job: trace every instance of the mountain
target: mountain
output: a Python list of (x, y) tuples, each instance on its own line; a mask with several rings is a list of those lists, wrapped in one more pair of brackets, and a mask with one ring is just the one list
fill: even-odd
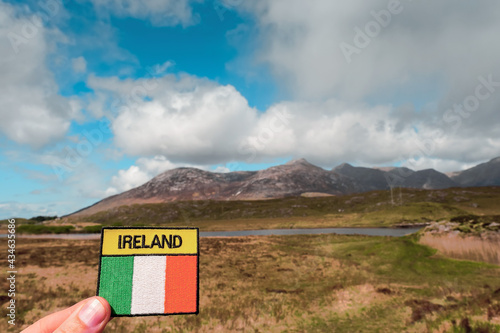
[(387, 174), (384, 170), (362, 167), (355, 167), (347, 163), (344, 163), (332, 169), (333, 172), (349, 177), (353, 179), (358, 183), (358, 187), (360, 192), (364, 192), (374, 190), (378, 190), (389, 189), (389, 184), (387, 178)]
[(349, 164), (342, 164), (330, 170), (326, 170), (310, 163), (304, 159), (295, 160), (285, 164), (258, 171), (240, 171), (225, 173), (216, 173), (193, 168), (177, 168), (160, 174), (144, 184), (125, 192), (104, 199), (91, 206), (76, 212), (71, 215), (88, 215), (125, 205), (194, 200), (259, 200), (304, 195), (312, 196), (329, 195), (339, 195), (378, 190), (386, 190), (392, 187), (400, 187), (424, 189), (440, 189), (464, 186), (491, 186), (500, 185), (500, 157), (464, 171), (453, 173), (451, 177), (432, 169), (416, 171), (402, 167), (378, 168), (355, 167)]
[(91, 206), (74, 213), (73, 215), (86, 215), (124, 205), (165, 202), (187, 200), (254, 200), (296, 196), (310, 192), (317, 192), (322, 194), (339, 195), (358, 192), (359, 188), (353, 179), (321, 168), (311, 164), (304, 159), (300, 159), (278, 166), (259, 171), (251, 172), (214, 173), (193, 168), (179, 168), (167, 171), (155, 177), (143, 185), (120, 194), (106, 198)]
[(460, 172), (456, 172), (452, 174), (450, 178), (454, 181), (462, 186), (468, 187), (477, 186), (500, 186), (500, 157), (495, 158), (489, 161), (490, 162), (483, 163), (471, 168)]
[(414, 172), (404, 179), (402, 183), (401, 187), (413, 188), (432, 189), (443, 189), (453, 187), (458, 187), (459, 185), (444, 174), (437, 171), (433, 169), (427, 169)]
[(255, 176), (249, 178), (247, 183), (243, 184), (240, 188), (241, 193), (237, 196), (247, 196), (254, 197), (257, 192), (257, 197), (264, 198), (273, 198), (287, 196), (294, 196), (309, 192), (316, 192), (336, 195), (348, 193), (353, 193), (357, 191), (354, 181), (347, 177), (326, 170), (311, 164), (304, 159), (287, 162), (286, 164), (269, 168), (258, 172)]
[(460, 186), (444, 174), (432, 169), (418, 171), (414, 171), (404, 167), (398, 168), (378, 168), (354, 167), (345, 163), (332, 170), (340, 174), (351, 178), (358, 182), (358, 188), (360, 188), (360, 192), (365, 192), (375, 190), (385, 190), (391, 187), (415, 188), (428, 189), (441, 189)]

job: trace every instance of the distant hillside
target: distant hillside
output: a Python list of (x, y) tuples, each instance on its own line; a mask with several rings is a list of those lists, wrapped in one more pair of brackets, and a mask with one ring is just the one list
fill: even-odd
[(167, 171), (157, 176), (150, 181), (138, 187), (117, 195), (109, 197), (89, 207), (75, 213), (72, 215), (86, 215), (124, 205), (194, 200), (254, 200), (278, 198), (301, 195), (302, 193), (315, 192), (337, 195), (359, 192), (353, 179), (341, 175), (310, 164), (304, 158), (285, 164), (254, 172), (243, 172), (215, 173), (192, 168), (179, 168)]
[(389, 187), (388, 179), (386, 177), (386, 172), (378, 169), (369, 168), (361, 167), (355, 167), (349, 164), (345, 163), (341, 165), (336, 167), (332, 171), (337, 173), (351, 178), (357, 182), (359, 191), (363, 192), (375, 190), (381, 190), (388, 189)]
[(419, 171), (415, 171), (405, 168), (396, 168), (378, 169), (362, 167), (354, 167), (348, 164), (342, 164), (332, 170), (342, 175), (352, 178), (358, 184), (358, 188), (363, 192), (388, 189), (391, 187), (415, 188), (420, 189), (442, 189), (454, 187), (458, 187), (460, 185), (444, 174), (432, 169), (428, 169)]
[(96, 223), (100, 225), (160, 225), (164, 226), (195, 225), (206, 231), (213, 230), (278, 229), (291, 227), (304, 228), (335, 227), (387, 227), (446, 220), (454, 217), (474, 214), (479, 216), (490, 215), (500, 216), (498, 201), (500, 197), (500, 187), (479, 187), (477, 188), (454, 188), (442, 190), (404, 189), (396, 190), (393, 197), (390, 190), (369, 192), (338, 196), (314, 197), (297, 196), (277, 199), (244, 201), (198, 200), (135, 205), (117, 207), (89, 215), (64, 218), (72, 224), (77, 221), (79, 226), (82, 221)]
[(477, 186), (500, 186), (500, 157), (496, 157), (498, 158), (493, 159), (488, 162), (480, 164), (476, 166), (461, 172), (455, 172), (451, 177), (452, 180), (456, 182), (462, 186), (470, 187)]
[(303, 195), (311, 196), (342, 195), (388, 189), (392, 187), (423, 189), (441, 189), (464, 186), (500, 185), (500, 157), (489, 162), (461, 172), (455, 173), (451, 178), (433, 169), (414, 171), (407, 168), (377, 168), (355, 167), (348, 164), (343, 164), (329, 171), (311, 164), (304, 159), (295, 160), (285, 164), (258, 171), (243, 171), (224, 173), (216, 173), (193, 168), (179, 168), (167, 171), (138, 187), (117, 195), (106, 198), (89, 207), (71, 214), (77, 216), (89, 215), (126, 205), (198, 200), (210, 200), (223, 201), (272, 199)]

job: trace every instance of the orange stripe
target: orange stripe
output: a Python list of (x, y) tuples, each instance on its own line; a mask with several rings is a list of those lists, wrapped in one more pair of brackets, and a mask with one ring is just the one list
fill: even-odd
[(197, 312), (197, 256), (167, 256), (165, 298), (165, 313), (193, 313)]

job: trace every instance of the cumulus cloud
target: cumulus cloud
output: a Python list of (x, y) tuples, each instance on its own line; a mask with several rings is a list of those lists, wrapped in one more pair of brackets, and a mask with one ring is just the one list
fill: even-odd
[(111, 14), (123, 18), (130, 17), (138, 19), (149, 20), (153, 26), (172, 26), (181, 25), (185, 27), (193, 24), (197, 22), (198, 18), (192, 11), (191, 3), (196, 2), (191, 0), (147, 0), (143, 1), (127, 0), (91, 0), (98, 12), (102, 15)]
[[(262, 115), (258, 124), (253, 133), (246, 141), (250, 144), (247, 151), (270, 156), (287, 156), (304, 157), (315, 163), (326, 166), (346, 161), (378, 164), (388, 161), (395, 161), (414, 146), (412, 140), (415, 136), (414, 131), (410, 126), (398, 127), (398, 119), (394, 116), (396, 112), (391, 105), (384, 106), (370, 107), (360, 104), (347, 104), (334, 99), (323, 102), (283, 102), (275, 105)], [(282, 123), (273, 130), (272, 121)]]
[[(158, 78), (124, 80), (114, 77), (106, 78), (91, 76), (88, 83), (97, 93), (113, 96), (110, 111), (113, 115), (112, 126), (116, 145), (129, 155), (140, 156), (160, 155), (178, 165), (185, 163), (205, 166), (236, 161), (255, 163), (274, 160), (278, 157), (304, 157), (321, 166), (330, 167), (346, 161), (363, 165), (388, 165), (422, 158), (434, 158), (433, 163), (439, 169), (440, 162), (448, 170), (450, 165), (467, 165), (475, 161), (482, 161), (497, 155), (500, 139), (495, 135), (484, 142), (484, 132), (478, 132), (474, 135), (462, 136), (462, 130), (467, 128), (465, 118), (457, 131), (455, 121), (438, 126), (439, 119), (427, 111), (417, 112), (410, 106), (396, 107), (390, 104), (371, 106), (365, 103), (347, 102), (332, 98), (321, 101), (286, 101), (274, 104), (262, 113), (248, 106), (245, 98), (231, 86), (223, 86), (211, 81), (184, 74), (179, 77), (168, 75)], [(145, 172), (144, 166), (121, 171), (112, 187), (118, 191), (136, 186), (154, 176), (154, 172)]]
[(179, 79), (172, 75), (168, 75), (161, 78), (133, 80), (120, 80), (116, 78), (105, 78), (91, 77), (88, 82), (89, 86), (98, 91), (106, 91), (115, 96), (111, 103), (112, 109), (116, 114), (112, 122), (112, 129), (115, 136), (115, 143), (126, 152), (132, 155), (142, 156), (163, 155), (175, 162), (180, 161), (193, 164), (206, 164), (229, 160), (234, 157), (241, 142), (257, 123), (257, 111), (249, 107), (247, 101), (234, 87), (229, 85), (223, 86), (207, 80), (183, 74)]
[(110, 195), (129, 190), (130, 189), (141, 185), (151, 179), (148, 174), (137, 166), (133, 165), (129, 169), (125, 170), (119, 170), (117, 176), (113, 176), (111, 183), (112, 187), (108, 188), (105, 192)]
[(46, 64), (46, 59), (49, 53), (53, 51), (50, 40), (58, 39), (60, 32), (45, 28), (42, 21), (24, 8), (22, 10), (0, 1), (0, 52), (2, 56), (0, 63), (0, 84), (2, 88), (0, 92), (0, 115), (2, 119), (0, 123), (0, 131), (11, 140), (37, 148), (63, 137), (70, 125), (70, 121), (78, 112), (77, 105), (58, 95), (58, 87), (53, 76)]

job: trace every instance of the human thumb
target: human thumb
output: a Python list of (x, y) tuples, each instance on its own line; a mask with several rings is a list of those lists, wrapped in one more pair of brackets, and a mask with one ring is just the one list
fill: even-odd
[(54, 332), (55, 333), (71, 332), (78, 333), (101, 333), (110, 319), (111, 311), (109, 303), (103, 297), (91, 297), (82, 306), (74, 311)]

